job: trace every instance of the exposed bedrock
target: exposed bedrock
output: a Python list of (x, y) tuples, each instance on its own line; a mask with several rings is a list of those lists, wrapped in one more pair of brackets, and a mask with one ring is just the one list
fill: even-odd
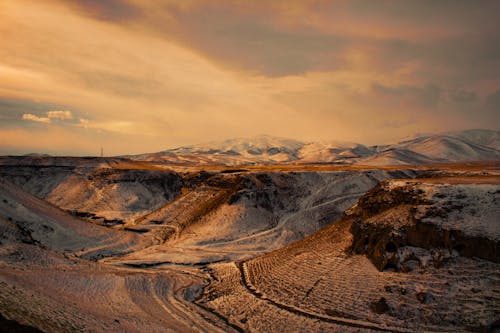
[(497, 236), (498, 222), (485, 221), (489, 229), (481, 230), (471, 230), (462, 220), (470, 220), (468, 205), (478, 207), (477, 201), (483, 204), (483, 212), (474, 211), (477, 225), (481, 226), (481, 220), (498, 217), (498, 191), (491, 188), (475, 188), (475, 192), (462, 191), (458, 194), (450, 192), (445, 185), (429, 191), (418, 183), (395, 186), (389, 182), (381, 184), (361, 197), (357, 205), (345, 214), (354, 219), (351, 229), (353, 236), (352, 250), (359, 254), (365, 254), (379, 270), (393, 269), (399, 271), (410, 271), (417, 265), (424, 266), (428, 265), (441, 266), (444, 261), (458, 255), (466, 257), (476, 257), (500, 263), (500, 243)]
[(183, 184), (182, 176), (178, 173), (158, 170), (121, 169), (103, 168), (85, 168), (44, 166), (0, 166), (0, 176), (1, 176), (24, 189), (24, 190), (61, 208), (75, 214), (91, 214), (87, 217), (93, 217), (105, 221), (100, 224), (105, 224), (109, 220), (111, 224), (119, 224), (118, 221), (132, 219), (137, 215), (162, 206), (180, 195)]

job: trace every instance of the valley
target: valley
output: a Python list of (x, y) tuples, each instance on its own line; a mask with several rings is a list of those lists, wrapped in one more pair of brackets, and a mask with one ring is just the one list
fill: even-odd
[(0, 251), (1, 315), (20, 324), (34, 327), (45, 332), (81, 331), (220, 332), (309, 331), (361, 332), (382, 331), (471, 331), (492, 329), (499, 315), (500, 283), (498, 279), (500, 170), (496, 162), (454, 163), (435, 165), (376, 166), (319, 164), (287, 164), (232, 166), (211, 165), (198, 167), (114, 158), (2, 157), (0, 161)]
[(233, 0), (0, 0), (0, 333), (360, 333), (383, 332), (414, 333), (500, 333), (500, 42), (499, 25), (500, 1), (290, 0), (251, 1)]

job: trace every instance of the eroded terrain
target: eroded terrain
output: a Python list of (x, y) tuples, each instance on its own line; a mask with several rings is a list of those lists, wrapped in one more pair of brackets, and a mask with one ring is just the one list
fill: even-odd
[(2, 317), (49, 332), (78, 331), (176, 332), (199, 331), (312, 331), (472, 331), (493, 329), (499, 316), (498, 305), (500, 301), (499, 256), (500, 178), (495, 164), (406, 167), (269, 166), (234, 169), (218, 167), (200, 169), (159, 165), (120, 159), (36, 158), (3, 158), (0, 164), (0, 304)]

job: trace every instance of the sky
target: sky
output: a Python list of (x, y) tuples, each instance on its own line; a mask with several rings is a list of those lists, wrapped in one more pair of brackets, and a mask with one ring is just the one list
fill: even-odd
[(57, 155), (99, 155), (102, 146), (106, 155), (132, 154), (158, 151), (179, 146), (237, 137), (248, 137), (264, 134), (307, 141), (345, 141), (375, 144), (394, 142), (416, 134), (475, 128), (500, 129), (500, 39), (498, 17), (500, 1), (439, 0), (331, 0), (236, 1), (188, 0), (0, 0), (0, 154), (47, 153)]

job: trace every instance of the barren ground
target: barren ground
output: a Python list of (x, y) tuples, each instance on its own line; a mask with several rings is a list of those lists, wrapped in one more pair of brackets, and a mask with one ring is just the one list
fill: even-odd
[[(383, 167), (324, 165), (249, 166), (234, 168), (215, 166), (200, 168), (154, 164), (117, 159), (56, 159), (51, 161), (3, 158), (0, 165), (0, 314), (5, 318), (48, 332), (86, 331), (90, 332), (125, 331), (129, 332), (248, 331), (256, 332), (303, 331), (368, 331), (467, 331), (488, 330), (499, 317), (500, 289), (498, 254), (500, 177), (495, 163)], [(413, 229), (412, 223), (430, 225), (436, 233), (458, 235), (463, 244), (424, 241), (417, 236), (405, 238)], [(373, 246), (356, 247), (366, 234), (378, 236)], [(489, 244), (489, 248), (478, 248), (474, 243)], [(384, 180), (386, 185), (369, 192)]]

